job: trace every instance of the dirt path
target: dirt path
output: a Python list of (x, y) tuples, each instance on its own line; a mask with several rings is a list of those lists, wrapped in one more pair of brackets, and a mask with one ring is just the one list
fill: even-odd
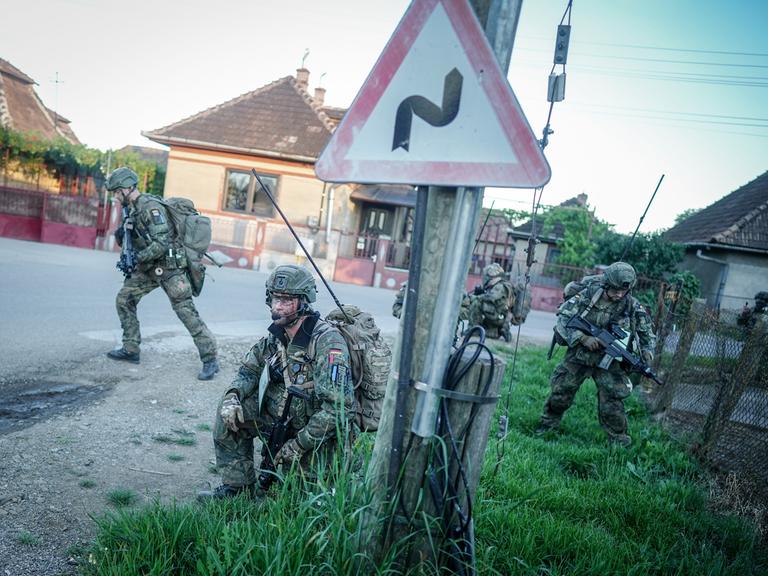
[(195, 378), (200, 364), (194, 349), (179, 351), (143, 350), (141, 365), (116, 363), (101, 355), (66, 373), (46, 375), (48, 380), (101, 386), (104, 390), (98, 400), (71, 407), (44, 421), (0, 436), (0, 576), (41, 576), (77, 573), (77, 566), (96, 531), (93, 518), (114, 507), (108, 499), (111, 492), (126, 489), (136, 496), (134, 508), (156, 500), (189, 502), (200, 488), (218, 484), (218, 477), (212, 473), (213, 455), (210, 427), (215, 406), (223, 389), (231, 382), (237, 363), (247, 349), (249, 341), (220, 342), (222, 371), (213, 382), (200, 382)]

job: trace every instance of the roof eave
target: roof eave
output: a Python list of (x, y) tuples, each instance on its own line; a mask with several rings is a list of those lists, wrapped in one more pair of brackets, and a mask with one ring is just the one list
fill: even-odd
[(768, 249), (761, 249), (738, 246), (728, 244), (697, 241), (693, 241), (691, 242), (679, 242), (677, 243), (682, 244), (687, 248), (697, 248), (715, 249), (758, 254), (768, 254)]
[[(513, 237), (517, 239), (527, 239), (531, 236), (531, 232), (524, 232), (511, 229), (507, 229), (507, 235)], [(537, 239), (541, 241), (545, 241), (553, 243), (557, 243), (561, 239), (556, 237), (550, 236), (537, 235)]]
[(224, 145), (214, 143), (183, 138), (163, 136), (150, 132), (142, 131), (141, 134), (145, 137), (160, 144), (169, 145), (184, 145), (197, 148), (221, 151), (235, 152), (268, 157), (286, 160), (291, 160), (305, 162), (314, 164), (318, 158), (315, 157), (292, 154), (288, 154), (272, 151)]

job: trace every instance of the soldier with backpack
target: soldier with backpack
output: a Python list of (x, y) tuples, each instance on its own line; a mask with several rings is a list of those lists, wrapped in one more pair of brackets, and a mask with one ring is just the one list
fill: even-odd
[(486, 336), (490, 338), (502, 338), (509, 342), (512, 338), (510, 326), (510, 311), (514, 308), (516, 295), (515, 289), (506, 278), (504, 270), (498, 263), (493, 263), (483, 268), (483, 283), (475, 288), (474, 293), (470, 295), (470, 309), (469, 316), (470, 324), (482, 326), (486, 332)]
[[(200, 500), (232, 497), (242, 492), (252, 495), (260, 494), (268, 482), (262, 482), (265, 460), (287, 472), (294, 465), (307, 478), (312, 478), (318, 465), (328, 464), (335, 455), (348, 455), (359, 430), (356, 405), (352, 358), (347, 341), (333, 319), (324, 320), (310, 306), (316, 299), (316, 285), (312, 273), (297, 265), (281, 265), (271, 273), (266, 283), (266, 303), (270, 308), (273, 322), (268, 329), (268, 335), (258, 340), (246, 355), (233, 382), (224, 395), (217, 409), (213, 434), (217, 467), (224, 483), (214, 490), (199, 492)], [(254, 460), (254, 439), (260, 439), (268, 448), (274, 427), (289, 425), (283, 445), (273, 454), (262, 454), (262, 475), (258, 472)], [(366, 317), (359, 320), (363, 329), (373, 319)], [(283, 413), (290, 400), (289, 416), (283, 419)], [(386, 387), (386, 374), (380, 380), (380, 387)], [(344, 307), (347, 312), (360, 313), (352, 307)], [(369, 361), (358, 370), (370, 369)], [(388, 372), (388, 359), (383, 359)]]
[[(606, 355), (605, 350), (599, 339), (569, 325), (569, 321), (579, 316), (598, 328), (609, 330), (618, 328), (628, 335), (629, 342), (623, 346), (628, 349), (635, 345), (644, 363), (651, 365), (655, 340), (649, 315), (631, 292), (636, 280), (635, 268), (624, 262), (615, 262), (606, 268), (602, 276), (587, 277), (582, 281), (581, 288), (561, 305), (557, 312), (556, 341), (567, 348), (565, 357), (555, 369), (550, 380), (551, 392), (545, 404), (536, 433), (541, 434), (559, 427), (563, 415), (571, 406), (580, 387), (587, 378), (593, 378), (598, 390), (598, 415), (600, 423), (611, 441), (623, 446), (631, 445), (631, 438), (627, 433), (627, 421), (623, 403), (632, 391), (632, 384), (622, 363)], [(578, 285), (569, 285), (572, 292)]]
[(201, 318), (192, 300), (194, 291), (189, 276), (190, 265), (187, 250), (174, 225), (172, 216), (166, 203), (155, 196), (138, 192), (138, 174), (126, 167), (120, 167), (111, 173), (107, 182), (107, 188), (124, 206), (124, 220), (115, 235), (118, 244), (122, 246), (128, 233), (136, 267), (121, 267), (126, 277), (123, 286), (116, 297), (116, 306), (123, 333), (122, 347), (106, 353), (110, 359), (138, 364), (140, 360), (140, 346), (141, 338), (137, 310), (138, 303), (143, 297), (158, 287), (162, 287), (171, 302), (172, 308), (189, 332), (198, 350), (203, 366), (198, 375), (199, 380), (211, 380), (219, 370), (215, 338)]

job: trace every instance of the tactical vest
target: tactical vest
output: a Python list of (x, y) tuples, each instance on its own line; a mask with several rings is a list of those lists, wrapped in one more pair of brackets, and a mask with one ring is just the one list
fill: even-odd
[(281, 338), (281, 333), (278, 328), (271, 326), (267, 348), (269, 352), (264, 370), (265, 380), (262, 385), (266, 388), (259, 390), (260, 406), (264, 409), (263, 403), (266, 402), (266, 407), (271, 416), (278, 419), (287, 398), (286, 386), (297, 386), (310, 394), (310, 400), (294, 400), (291, 405), (291, 426), (296, 432), (306, 425), (311, 415), (321, 408), (321, 404), (313, 392), (314, 388), (313, 375), (315, 358), (311, 354), (310, 349), (314, 350), (314, 342), (332, 327), (320, 320), (318, 313), (306, 317), (303, 322), (302, 329), (286, 346)]

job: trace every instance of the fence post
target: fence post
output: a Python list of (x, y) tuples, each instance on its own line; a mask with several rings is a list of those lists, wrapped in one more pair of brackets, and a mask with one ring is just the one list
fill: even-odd
[(661, 390), (652, 410), (654, 414), (664, 414), (670, 409), (674, 396), (675, 388), (680, 381), (685, 370), (685, 365), (691, 349), (705, 306), (705, 299), (695, 299), (690, 309), (682, 329), (672, 361), (670, 370), (666, 376), (666, 385)]
[(701, 440), (695, 448), (696, 453), (703, 458), (707, 456), (718, 440), (732, 416), (739, 400), (748, 386), (753, 383), (760, 367), (766, 350), (766, 337), (768, 330), (765, 321), (758, 321), (746, 338), (741, 353), (735, 363), (735, 368), (729, 380), (720, 386), (714, 399), (706, 421), (703, 427)]

